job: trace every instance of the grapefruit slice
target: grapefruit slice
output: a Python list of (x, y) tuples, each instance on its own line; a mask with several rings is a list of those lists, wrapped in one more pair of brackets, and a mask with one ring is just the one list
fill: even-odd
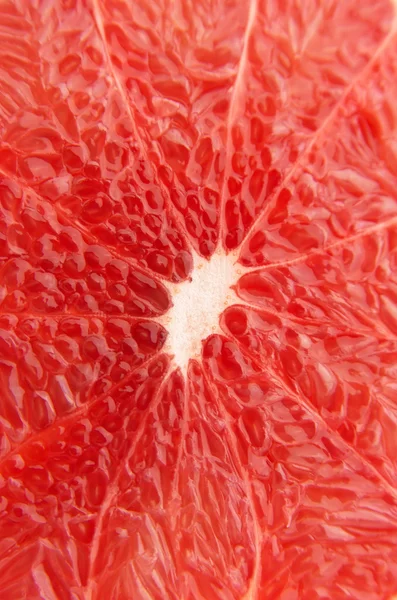
[(397, 444), (396, 439), (397, 291), (397, 111), (397, 30), (394, 5), (384, 0), (361, 1), (235, 0), (106, 0), (5, 0), (0, 5), (0, 584), (2, 600), (391, 600), (397, 592)]

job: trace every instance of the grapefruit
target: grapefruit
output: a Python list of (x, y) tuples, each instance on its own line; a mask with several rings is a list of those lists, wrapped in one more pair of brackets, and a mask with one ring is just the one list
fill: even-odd
[(249, 0), (5, 0), (0, 3), (0, 586), (1, 600), (390, 600), (397, 591), (397, 191), (397, 24), (394, 5), (385, 0)]

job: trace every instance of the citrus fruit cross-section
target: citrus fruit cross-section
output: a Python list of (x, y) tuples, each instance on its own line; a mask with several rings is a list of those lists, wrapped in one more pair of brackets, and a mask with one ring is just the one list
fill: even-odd
[(395, 3), (383, 0), (3, 0), (0, 7), (0, 600), (392, 600), (397, 594), (397, 28)]

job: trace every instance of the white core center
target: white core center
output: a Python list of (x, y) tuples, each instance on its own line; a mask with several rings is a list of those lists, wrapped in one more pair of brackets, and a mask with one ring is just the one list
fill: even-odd
[(169, 312), (163, 317), (162, 321), (168, 332), (166, 351), (173, 355), (175, 362), (185, 373), (189, 358), (199, 358), (202, 348), (202, 341), (212, 333), (219, 332), (219, 318), (224, 309), (231, 304), (236, 303), (237, 297), (230, 286), (237, 281), (239, 275), (235, 262), (236, 258), (232, 254), (226, 255), (213, 254), (209, 262), (195, 255), (191, 281), (186, 281), (178, 285), (173, 285), (169, 288), (172, 295), (173, 306)]

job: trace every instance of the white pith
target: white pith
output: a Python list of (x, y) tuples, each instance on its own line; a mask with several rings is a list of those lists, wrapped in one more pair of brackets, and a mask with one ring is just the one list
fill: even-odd
[(231, 287), (242, 274), (242, 266), (236, 264), (236, 255), (217, 252), (208, 261), (195, 254), (193, 255), (194, 265), (192, 272), (191, 279), (177, 285), (169, 285), (168, 288), (172, 297), (173, 307), (160, 320), (168, 332), (165, 351), (172, 355), (174, 364), (186, 372), (189, 359), (201, 357), (202, 342), (212, 333), (220, 333), (219, 318), (226, 307), (237, 302), (237, 297)]

